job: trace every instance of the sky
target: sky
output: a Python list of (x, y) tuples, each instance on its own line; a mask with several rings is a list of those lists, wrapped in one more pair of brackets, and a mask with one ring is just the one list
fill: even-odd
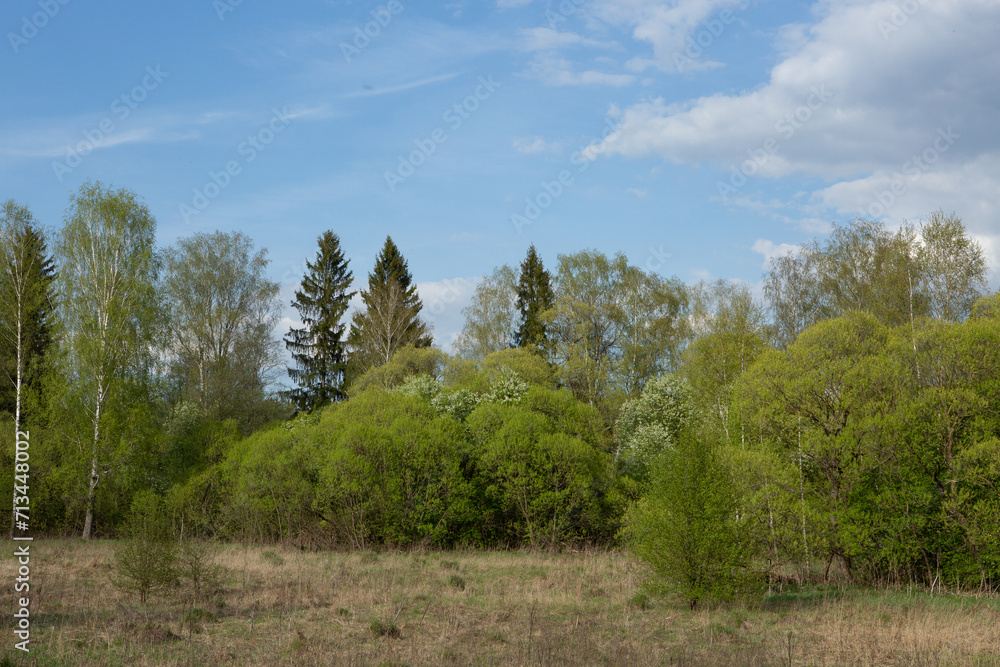
[(136, 192), (156, 217), (162, 247), (197, 232), (242, 230), (268, 251), (270, 277), (282, 284), (283, 316), (277, 335), (297, 321), (291, 297), (325, 229), (338, 234), (360, 290), (388, 234), (407, 258), (438, 344), (447, 350), (463, 323), (462, 311), (481, 277), (504, 263), (516, 267), (532, 243), (551, 270), (561, 255), (586, 249), (625, 254), (637, 266), (687, 282), (725, 277), (759, 285), (768, 260), (859, 216), (893, 225), (923, 220), (933, 211), (955, 212), (988, 253), (994, 290), (1000, 275), (1000, 3), (996, 0), (787, 1), (767, 0), (629, 0), (351, 1), (155, 0), (133, 3), (72, 0), (8, 0), (0, 12), (0, 197), (27, 205), (44, 226), (59, 228), (71, 196), (87, 179)]

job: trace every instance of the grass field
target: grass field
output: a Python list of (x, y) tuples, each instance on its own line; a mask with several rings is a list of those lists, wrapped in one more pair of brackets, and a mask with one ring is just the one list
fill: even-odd
[(875, 591), (846, 587), (812, 587), (775, 593), (759, 605), (710, 608), (689, 612), (684, 605), (644, 597), (639, 567), (623, 553), (597, 551), (584, 553), (450, 552), (329, 553), (228, 545), (216, 547), (214, 560), (221, 568), (221, 580), (195, 601), (181, 589), (143, 604), (112, 586), (114, 543), (40, 539), (31, 546), (31, 653), (13, 650), (13, 546), (2, 557), (6, 585), (3, 664), (72, 665), (878, 665), (1000, 665), (1000, 599), (899, 590)]

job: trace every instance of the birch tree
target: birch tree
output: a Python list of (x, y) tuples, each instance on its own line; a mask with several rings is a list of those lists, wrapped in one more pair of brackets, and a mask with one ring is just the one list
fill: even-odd
[(82, 539), (90, 539), (93, 533), (95, 496), (101, 479), (115, 469), (109, 437), (102, 431), (108, 406), (134, 382), (142, 382), (151, 368), (153, 340), (158, 319), (154, 285), (157, 269), (154, 242), (156, 222), (149, 210), (132, 192), (125, 189), (114, 190), (88, 181), (71, 197), (69, 209), (57, 244), (57, 256), (60, 268), (58, 283), (61, 313), (66, 327), (66, 363), (73, 392), (89, 426), (89, 433), (77, 440), (88, 461), (85, 518)]
[(199, 233), (179, 241), (166, 251), (161, 292), (167, 313), (167, 351), (174, 375), (181, 383), (181, 397), (197, 404), (203, 416), (219, 420), (234, 418), (246, 431), (253, 424), (266, 397), (266, 388), (275, 376), (281, 360), (278, 340), (273, 335), (279, 312), (279, 285), (265, 276), (267, 264), (266, 250), (255, 251), (252, 239), (240, 232)]
[[(49, 294), (54, 272), (52, 260), (48, 257), (43, 233), (28, 208), (8, 199), (2, 206), (0, 221), (0, 342), (3, 358), (3, 370), (9, 383), (5, 386), (3, 402), (13, 409), (15, 430), (21, 430), (24, 419), (24, 394), (27, 386), (40, 375), (39, 363), (51, 341), (51, 310)], [(7, 399), (7, 389), (11, 392)]]
[[(23, 407), (26, 388), (40, 383), (41, 361), (51, 341), (50, 330), (51, 311), (49, 294), (54, 271), (52, 262), (47, 253), (43, 234), (29, 210), (12, 200), (3, 203), (0, 221), (0, 351), (0, 363), (8, 381), (0, 394), (0, 404), (5, 408), (12, 408), (15, 432), (22, 430), (24, 412)], [(11, 535), (13, 536), (14, 520), (12, 513)]]

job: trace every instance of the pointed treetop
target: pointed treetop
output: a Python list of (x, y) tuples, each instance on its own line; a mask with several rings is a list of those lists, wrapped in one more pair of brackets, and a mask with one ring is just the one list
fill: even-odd
[(551, 274), (545, 270), (542, 261), (532, 244), (528, 250), (526, 258), (521, 264), (521, 273), (517, 289), (517, 307), (521, 317), (521, 323), (515, 335), (516, 344), (520, 347), (534, 346), (539, 349), (545, 349), (548, 341), (546, 326), (541, 315), (554, 305), (554, 293), (551, 285), (552, 281)]
[(412, 282), (412, 276), (409, 271), (407, 262), (390, 236), (387, 236), (384, 246), (377, 256), (374, 268), (369, 277), (369, 287), (388, 284), (391, 278), (395, 278), (399, 283), (400, 288), (404, 293), (408, 290)]

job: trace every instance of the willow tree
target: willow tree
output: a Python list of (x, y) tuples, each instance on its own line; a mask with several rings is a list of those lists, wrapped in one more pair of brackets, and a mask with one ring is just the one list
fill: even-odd
[(129, 389), (145, 382), (152, 365), (153, 342), (159, 320), (155, 286), (157, 266), (154, 244), (156, 221), (146, 206), (128, 189), (115, 190), (88, 181), (73, 195), (57, 245), (59, 304), (66, 329), (65, 346), (67, 369), (77, 405), (89, 424), (89, 432), (78, 439), (80, 449), (87, 453), (87, 490), (82, 538), (89, 540), (93, 533), (95, 497), (101, 479), (122, 465), (122, 452), (115, 452), (115, 443), (104, 431), (105, 422), (119, 422), (120, 415), (109, 415), (108, 405), (121, 401)]

